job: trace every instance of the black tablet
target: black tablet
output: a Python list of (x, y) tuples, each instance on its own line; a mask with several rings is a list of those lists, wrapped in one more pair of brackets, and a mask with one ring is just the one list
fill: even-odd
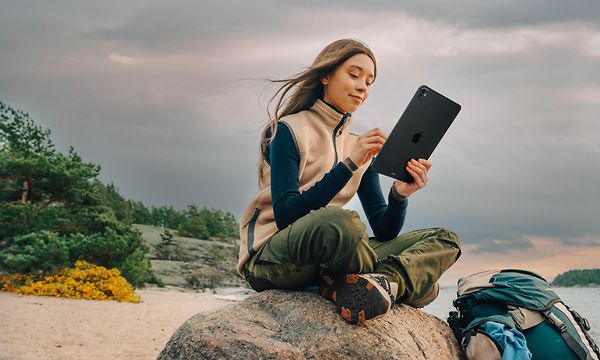
[(415, 94), (393, 129), (381, 150), (374, 160), (373, 169), (379, 173), (406, 182), (414, 181), (413, 177), (406, 170), (407, 163), (412, 159), (428, 159), (458, 114), (461, 109), (460, 105), (428, 87), (423, 85), (419, 87)]

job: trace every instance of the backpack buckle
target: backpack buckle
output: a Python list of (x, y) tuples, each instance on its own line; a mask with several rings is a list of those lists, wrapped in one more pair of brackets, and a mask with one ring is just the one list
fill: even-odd
[(566, 331), (567, 329), (566, 325), (554, 314), (550, 312), (549, 311), (546, 315), (546, 320), (553, 325), (562, 333)]
[(588, 320), (580, 315), (577, 311), (570, 309), (569, 309), (572, 315), (578, 324), (582, 327), (587, 331), (590, 331), (591, 327)]

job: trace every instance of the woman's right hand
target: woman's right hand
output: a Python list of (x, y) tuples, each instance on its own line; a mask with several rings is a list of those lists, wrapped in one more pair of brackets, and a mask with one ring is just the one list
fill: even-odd
[(360, 135), (349, 156), (350, 159), (359, 167), (365, 163), (370, 161), (381, 149), (387, 139), (387, 135), (382, 132), (379, 128), (374, 128)]

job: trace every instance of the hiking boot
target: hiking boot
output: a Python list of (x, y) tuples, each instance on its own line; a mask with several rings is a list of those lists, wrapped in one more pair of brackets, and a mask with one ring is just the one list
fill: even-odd
[(424, 307), (434, 301), (437, 297), (439, 293), (439, 284), (437, 281), (422, 297), (408, 304), (416, 308), (420, 308)]
[(347, 321), (354, 324), (382, 316), (394, 305), (398, 285), (394, 282), (390, 283), (386, 276), (381, 274), (350, 274), (344, 275), (340, 274), (338, 275), (325, 275), (322, 277), (319, 292), (321, 296), (334, 302), (336, 306), (336, 311)]

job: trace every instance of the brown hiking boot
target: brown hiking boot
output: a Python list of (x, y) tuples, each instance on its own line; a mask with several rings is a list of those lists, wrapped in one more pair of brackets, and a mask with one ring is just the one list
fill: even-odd
[(439, 284), (437, 281), (422, 297), (408, 304), (416, 308), (420, 308), (424, 307), (432, 302), (436, 299), (439, 294)]
[(398, 285), (395, 283), (390, 283), (385, 275), (379, 274), (351, 274), (343, 275), (325, 275), (322, 277), (319, 292), (322, 297), (332, 301), (336, 304), (336, 311), (347, 321), (354, 324), (381, 316), (387, 313), (390, 308), (394, 305)]

